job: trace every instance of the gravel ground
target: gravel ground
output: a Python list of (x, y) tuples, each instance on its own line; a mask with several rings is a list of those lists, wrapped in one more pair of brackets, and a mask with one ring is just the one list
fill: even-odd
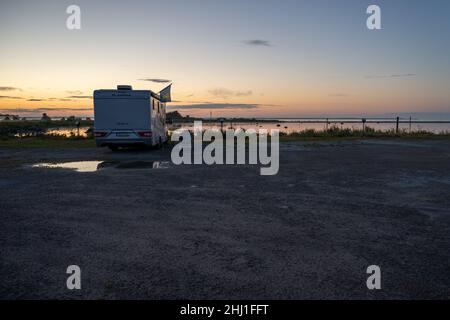
[[(170, 161), (170, 149), (113, 153), (105, 149), (29, 149), (0, 148), (0, 299), (321, 299), (450, 299), (450, 140), (368, 140), (366, 141), (309, 143), (301, 142), (283, 143), (280, 150), (280, 170), (277, 176), (259, 176), (259, 166), (170, 166), (164, 169), (138, 168), (106, 168), (97, 172), (81, 173), (66, 169), (31, 168), (30, 164), (40, 162), (93, 160), (124, 161)], [(82, 289), (71, 291), (66, 288), (66, 267), (75, 264), (82, 269)], [(381, 266), (382, 290), (368, 290), (366, 268), (373, 264)]]

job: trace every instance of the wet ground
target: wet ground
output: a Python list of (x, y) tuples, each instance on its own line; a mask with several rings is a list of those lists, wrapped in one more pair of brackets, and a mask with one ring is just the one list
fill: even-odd
[[(214, 299), (296, 299), (309, 298), (356, 299), (450, 298), (450, 140), (369, 140), (348, 142), (295, 142), (282, 144), (280, 151), (280, 170), (277, 176), (259, 176), (259, 166), (175, 166), (170, 163), (170, 150), (110, 152), (106, 149), (0, 149), (0, 298), (21, 299), (73, 298)], [(82, 271), (82, 289), (77, 291), (66, 290), (66, 267), (79, 264)], [(382, 275), (382, 290), (369, 291), (366, 286), (366, 267), (379, 264)], [(78, 161), (88, 161), (90, 170), (79, 170)]]
[(39, 163), (31, 165), (31, 168), (54, 169), (67, 169), (82, 173), (89, 172), (94, 172), (109, 168), (110, 169), (168, 169), (171, 163), (172, 162), (166, 161), (145, 161), (141, 160), (133, 161), (116, 161), (112, 160), (102, 161), (64, 161), (43, 163)]

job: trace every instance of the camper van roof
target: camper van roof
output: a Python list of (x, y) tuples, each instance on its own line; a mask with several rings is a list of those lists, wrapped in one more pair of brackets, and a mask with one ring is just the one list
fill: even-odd
[(94, 91), (94, 97), (104, 97), (112, 95), (120, 94), (121, 95), (130, 95), (136, 97), (137, 97), (141, 96), (143, 98), (147, 97), (147, 98), (151, 96), (152, 97), (158, 100), (161, 100), (160, 96), (156, 93), (150, 90), (133, 90), (131, 86), (125, 85), (119, 85), (118, 84), (117, 89), (99, 89)]
[(117, 90), (132, 90), (132, 86), (130, 85), (117, 85)]

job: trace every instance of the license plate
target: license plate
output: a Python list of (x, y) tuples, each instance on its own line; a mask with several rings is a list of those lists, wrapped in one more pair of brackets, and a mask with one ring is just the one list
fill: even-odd
[(129, 134), (127, 133), (116, 133), (116, 137), (129, 137)]

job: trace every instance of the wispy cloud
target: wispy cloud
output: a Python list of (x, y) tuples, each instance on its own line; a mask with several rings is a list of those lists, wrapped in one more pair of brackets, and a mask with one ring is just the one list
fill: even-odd
[(206, 104), (191, 104), (187, 105), (169, 106), (169, 109), (174, 109), (172, 110), (181, 109), (253, 109), (258, 108), (261, 106), (258, 104), (241, 104), (221, 103), (210, 103)]
[(23, 99), (22, 97), (12, 96), (6, 96), (2, 95), (1, 94), (0, 99)]
[(330, 97), (348, 97), (349, 95), (350, 94), (342, 93), (331, 93), (327, 95)]
[(0, 86), (0, 91), (21, 91), (21, 89), (16, 87), (2, 86)]
[(48, 98), (47, 100), (52, 101), (73, 101), (70, 99), (64, 98), (60, 98), (50, 97), (52, 98)]
[(210, 94), (215, 97), (225, 98), (225, 99), (233, 96), (240, 97), (246, 96), (250, 96), (252, 95), (252, 91), (250, 90), (240, 91), (236, 91), (224, 88), (215, 88), (208, 91), (209, 93)]
[(93, 111), (93, 109), (91, 108), (66, 108), (62, 107), (50, 108), (43, 107), (45, 108), (26, 108), (6, 109), (0, 109), (0, 113), (15, 113), (13, 114), (20, 113), (37, 113), (37, 114), (45, 112), (54, 111), (60, 112), (73, 111)]
[(78, 95), (74, 95), (70, 96), (66, 97), (66, 98), (71, 99), (92, 99), (92, 96)]
[(235, 96), (239, 97), (246, 96), (250, 96), (252, 95), (252, 91), (250, 90), (246, 90), (248, 91), (237, 91), (235, 92)]
[(70, 90), (66, 91), (67, 94), (74, 95), (82, 95), (83, 93), (84, 92), (77, 90), (75, 90), (71, 91)]
[(172, 81), (167, 79), (153, 78), (144, 78), (142, 79), (138, 79), (141, 81), (145, 81), (157, 83), (169, 83)]
[(382, 75), (366, 75), (365, 78), (368, 79), (377, 79), (394, 78), (403, 78), (414, 77), (418, 74), (411, 73), (408, 73), (404, 74), (400, 74)]
[(268, 40), (254, 39), (250, 39), (252, 40), (247, 40), (241, 41), (245, 44), (251, 46), (260, 46), (269, 47), (273, 45)]
[(27, 101), (34, 102), (45, 101), (45, 99), (40, 99), (30, 98), (32, 99), (27, 99)]

